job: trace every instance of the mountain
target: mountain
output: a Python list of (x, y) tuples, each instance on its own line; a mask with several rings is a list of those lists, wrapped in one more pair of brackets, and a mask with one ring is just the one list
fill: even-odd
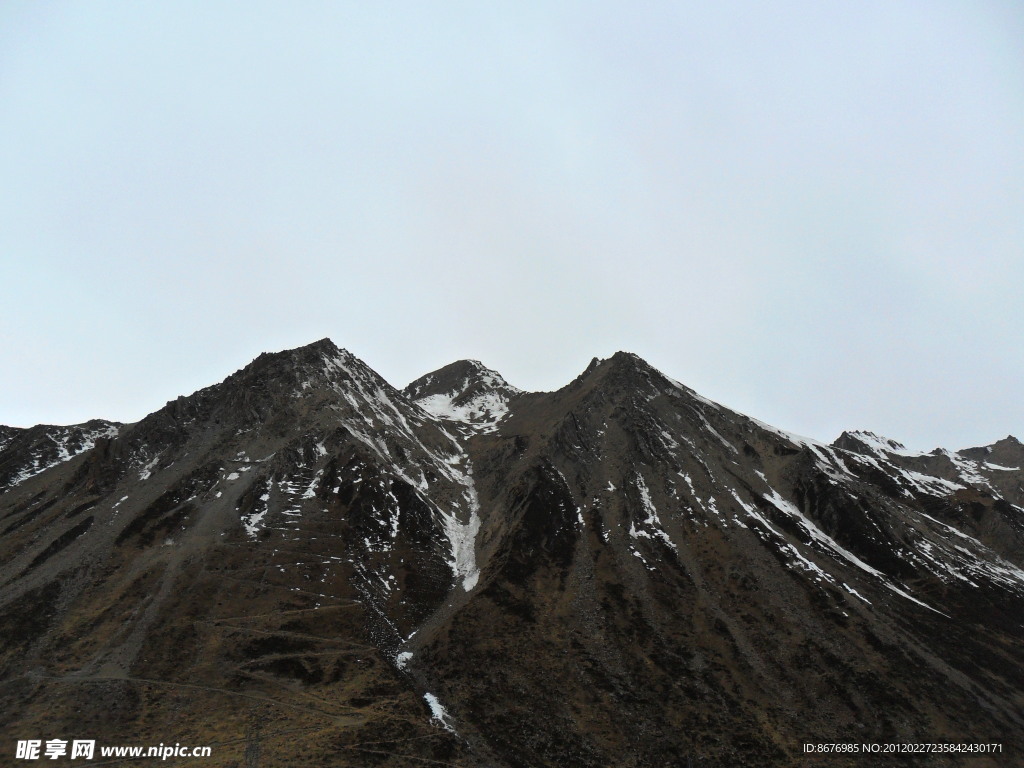
[(997, 755), (931, 754), (927, 765), (1011, 765), (1024, 752), (1024, 447), (1012, 436), (986, 447), (921, 454), (868, 432), (847, 432), (830, 445), (789, 434), (711, 402), (626, 352), (598, 361), (556, 393), (523, 393), (477, 361), (454, 362), (397, 390), (354, 356), (325, 339), (298, 349), (262, 356), (223, 382), (172, 402), (134, 425), (112, 425), (35, 464), (44, 428), (0, 431), (0, 465), (9, 481), (0, 499), (0, 696), (3, 742), (79, 734), (103, 744), (209, 744), (215, 766), (669, 766), (905, 765), (907, 755), (807, 755), (806, 743), (999, 743)]
[(487, 368), (478, 361), (462, 360), (448, 365), (422, 377), (409, 384), (402, 393), (423, 409), (440, 419), (467, 425), (472, 428), (493, 431), (497, 423), (508, 414), (510, 404), (524, 393), (507, 383), (497, 372)]

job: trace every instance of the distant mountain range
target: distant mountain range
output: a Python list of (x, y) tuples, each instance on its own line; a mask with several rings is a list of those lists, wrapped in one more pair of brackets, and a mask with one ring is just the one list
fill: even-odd
[[(0, 751), (11, 765), (20, 739), (87, 738), (102, 744), (210, 744), (213, 757), (161, 764), (278, 768), (282, 766), (586, 766), (1023, 765), (1024, 749), (1024, 445), (1012, 436), (984, 447), (918, 453), (870, 432), (846, 432), (830, 445), (792, 435), (711, 402), (627, 352), (598, 361), (555, 393), (522, 392), (477, 361), (458, 361), (397, 390), (351, 354), (326, 339), (294, 350), (262, 355), (223, 382), (178, 399), (136, 423), (0, 429)], [(804, 744), (1000, 743), (998, 754), (832, 755), (806, 753)]]

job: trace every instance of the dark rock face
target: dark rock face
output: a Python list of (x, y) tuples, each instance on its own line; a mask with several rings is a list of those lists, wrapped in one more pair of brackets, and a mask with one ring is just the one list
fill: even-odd
[[(355, 357), (324, 340), (296, 350), (262, 356), (223, 382), (169, 404), (136, 424), (0, 430), (0, 694), (2, 743), (74, 733), (108, 744), (176, 742), (215, 745), (211, 765), (711, 766), (862, 765), (865, 758), (807, 761), (804, 742), (1001, 742), (1003, 754), (969, 759), (972, 766), (1016, 764), (1024, 753), (1024, 448), (1012, 437), (985, 448), (917, 454), (871, 433), (845, 432), (832, 446), (797, 438), (712, 403), (625, 352), (599, 361), (557, 393), (523, 393), (475, 361), (459, 361), (396, 391)], [(962, 755), (930, 756), (928, 765), (965, 765)], [(903, 765), (902, 759), (880, 755), (871, 765)]]

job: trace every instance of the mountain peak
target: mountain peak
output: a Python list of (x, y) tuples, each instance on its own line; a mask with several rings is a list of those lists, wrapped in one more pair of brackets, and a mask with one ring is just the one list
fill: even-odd
[(311, 350), (323, 352), (337, 352), (342, 350), (328, 337), (325, 337), (318, 340), (296, 348), (291, 351), (307, 350)]
[(431, 415), (451, 421), (458, 421), (472, 426), (490, 429), (507, 414), (509, 401), (524, 393), (512, 386), (497, 372), (486, 367), (480, 361), (464, 359), (453, 362), (415, 380), (404, 388), (403, 393)]
[(410, 392), (422, 393), (425, 389), (436, 388), (440, 383), (450, 379), (464, 377), (492, 378), (503, 384), (507, 385), (503, 377), (496, 371), (485, 366), (482, 362), (472, 359), (461, 359), (448, 364), (411, 382), (405, 389)]
[(257, 368), (268, 364), (281, 363), (296, 363), (309, 362), (339, 355), (352, 357), (351, 353), (338, 347), (330, 338), (326, 337), (317, 341), (304, 345), (275, 352), (265, 352), (256, 357), (249, 365), (242, 369)]
[(601, 386), (611, 386), (632, 390), (638, 387), (648, 387), (653, 386), (658, 389), (671, 385), (682, 386), (670, 379), (639, 356), (634, 353), (619, 350), (607, 359), (594, 358), (583, 373), (577, 378), (574, 384), (587, 380), (599, 382)]
[(328, 337), (297, 347), (274, 352), (262, 353), (250, 363), (226, 379), (225, 383), (237, 381), (251, 385), (256, 380), (265, 382), (269, 377), (292, 383), (298, 381), (304, 389), (308, 389), (313, 380), (320, 379), (333, 381), (341, 371), (363, 375), (372, 371), (363, 361), (346, 349), (339, 347)]
[(985, 462), (999, 466), (1011, 466), (1015, 467), (1024, 466), (1024, 445), (1014, 435), (1010, 435), (989, 445), (969, 448), (958, 451), (959, 455), (975, 460)]
[(605, 362), (614, 366), (626, 368), (634, 368), (647, 371), (656, 370), (648, 362), (638, 355), (634, 353), (620, 350), (616, 352)]
[(133, 426), (127, 434), (135, 447), (172, 439), (176, 443), (193, 439), (209, 431), (231, 434), (258, 428), (262, 430), (268, 427), (283, 433), (296, 424), (311, 424), (323, 417), (329, 420), (337, 413), (353, 407), (351, 399), (387, 397), (397, 394), (393, 388), (357, 357), (326, 338), (299, 347), (273, 352), (263, 353), (222, 381), (171, 401)]

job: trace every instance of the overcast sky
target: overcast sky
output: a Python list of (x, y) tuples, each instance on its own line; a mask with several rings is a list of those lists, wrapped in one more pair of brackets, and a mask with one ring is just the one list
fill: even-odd
[(220, 380), (258, 354), (332, 337), (397, 386), (457, 358), (478, 358), (521, 388), (550, 391), (570, 382), (594, 358), (628, 349), (712, 399), (791, 431), (830, 441), (845, 428), (869, 428), (920, 449), (984, 444), (1024, 428), (1024, 6), (1014, 0), (658, 3), (558, 2), (47, 2), (0, 3), (0, 424), (71, 423), (99, 417), (132, 422), (176, 397)]

